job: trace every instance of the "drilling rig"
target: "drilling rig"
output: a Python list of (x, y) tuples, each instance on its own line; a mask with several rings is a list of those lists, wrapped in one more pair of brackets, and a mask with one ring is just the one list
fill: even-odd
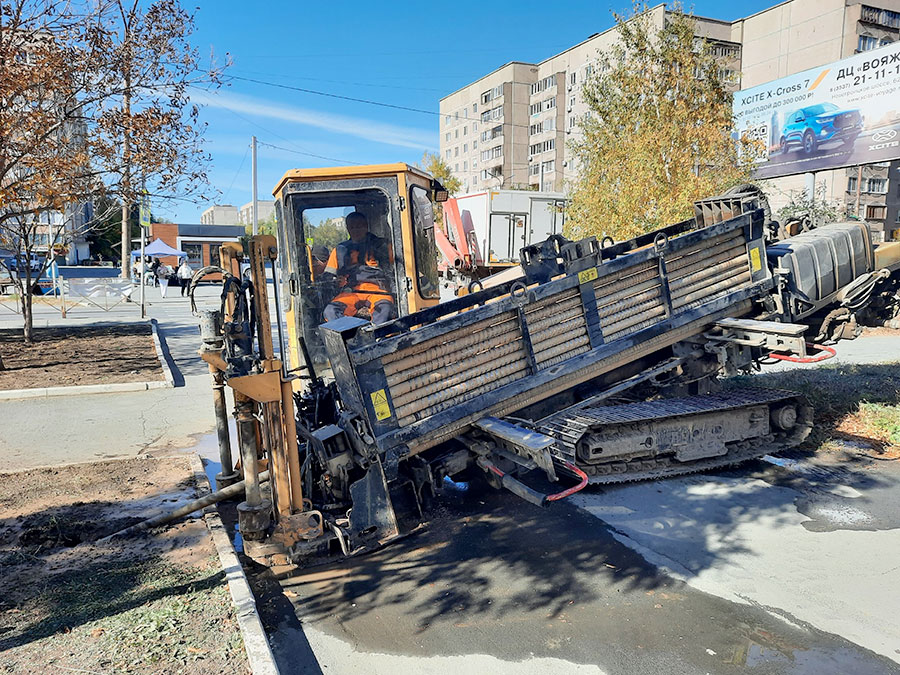
[[(304, 564), (331, 555), (349, 555), (377, 547), (418, 527), (447, 479), (472, 472), (534, 504), (545, 506), (590, 485), (653, 479), (731, 465), (802, 443), (813, 423), (811, 406), (795, 392), (749, 388), (721, 391), (717, 378), (749, 371), (771, 360), (817, 361), (835, 353), (831, 343), (858, 335), (858, 317), (898, 277), (900, 243), (875, 247), (865, 222), (836, 223), (777, 242), (760, 195), (748, 190), (697, 202), (695, 217), (624, 242), (568, 241), (560, 235), (523, 247), (517, 277), (439, 304), (433, 207), (448, 196), (439, 183), (413, 166), (387, 165), (290, 171), (275, 188), (278, 236), (253, 236), (248, 251), (250, 279), (239, 274), (245, 254), (237, 244), (222, 247), (222, 306), (201, 312), (201, 357), (210, 364), (222, 467), (219, 488), (243, 478), (245, 498), (237, 512), (246, 555), (266, 564)], [(233, 465), (224, 388), (233, 390), (241, 475)], [(273, 332), (266, 270), (271, 270), (276, 320)], [(195, 274), (193, 287), (211, 267)]]

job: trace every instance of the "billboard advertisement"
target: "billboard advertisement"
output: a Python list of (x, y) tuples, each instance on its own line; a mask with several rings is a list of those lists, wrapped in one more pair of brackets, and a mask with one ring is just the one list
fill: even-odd
[(860, 53), (837, 62), (809, 70), (735, 93), (733, 106), (737, 134), (752, 141), (749, 149), (755, 160), (754, 178), (770, 178), (891, 160), (900, 158), (900, 41), (877, 49)]

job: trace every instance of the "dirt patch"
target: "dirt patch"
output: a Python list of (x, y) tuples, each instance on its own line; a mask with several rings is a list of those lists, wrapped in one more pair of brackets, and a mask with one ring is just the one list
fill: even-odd
[(857, 447), (860, 454), (867, 454), (878, 459), (900, 459), (900, 361), (882, 364), (822, 366), (814, 369), (801, 369), (732, 378), (724, 383), (726, 387), (745, 386), (758, 386), (802, 392), (813, 407), (815, 423), (811, 434), (801, 447), (809, 450), (827, 452), (846, 445), (837, 441), (849, 441)]
[(0, 349), (6, 370), (0, 372), (0, 390), (164, 380), (164, 375), (152, 340), (150, 324), (144, 323), (101, 326), (81, 326), (35, 329), (35, 343), (26, 346), (20, 329), (0, 329)]
[(184, 457), (105, 462), (0, 475), (0, 634), (1, 672), (45, 673), (49, 664), (62, 671), (117, 673), (248, 673), (245, 654), (221, 566), (205, 524), (197, 517), (150, 534), (99, 544), (97, 540), (151, 515), (197, 496), (189, 463)]

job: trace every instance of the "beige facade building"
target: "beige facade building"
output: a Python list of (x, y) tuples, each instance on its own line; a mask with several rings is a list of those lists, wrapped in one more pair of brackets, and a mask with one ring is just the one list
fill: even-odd
[[(274, 216), (275, 206), (274, 200), (257, 200), (257, 222), (261, 223), (270, 219)], [(252, 207), (253, 203), (249, 202), (240, 207), (238, 217), (240, 223), (244, 225), (252, 225), (253, 219)]]
[(205, 210), (201, 215), (201, 224), (208, 225), (234, 225), (239, 224), (239, 212), (236, 206), (230, 205), (213, 205)]
[[(616, 29), (609, 29), (537, 64), (511, 62), (440, 100), (440, 154), (463, 184), (463, 191), (532, 186), (539, 189), (564, 191), (577, 170), (567, 143), (579, 133), (579, 119), (588, 113), (582, 97), (582, 85), (595, 66), (600, 53), (609, 49), (617, 39)], [(696, 35), (709, 41), (736, 89), (750, 87), (898, 40), (900, 25), (900, 0), (871, 0), (872, 5), (849, 0), (791, 0), (734, 22), (696, 16)], [(824, 183), (828, 199), (856, 208), (859, 185), (859, 214), (888, 231), (900, 227), (896, 205), (900, 198), (897, 162), (891, 164), (817, 173), (817, 183)], [(776, 209), (787, 201), (789, 192), (805, 187), (803, 176), (768, 181), (765, 187)], [(664, 4), (648, 10), (652, 22), (661, 28), (667, 14)]]

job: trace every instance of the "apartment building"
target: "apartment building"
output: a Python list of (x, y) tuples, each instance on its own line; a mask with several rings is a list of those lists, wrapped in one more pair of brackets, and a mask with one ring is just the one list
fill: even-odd
[(206, 225), (235, 225), (240, 223), (240, 215), (237, 207), (230, 205), (213, 205), (206, 209), (201, 215), (201, 224)]
[[(582, 98), (582, 86), (596, 65), (599, 54), (612, 48), (618, 36), (613, 27), (539, 63), (510, 62), (440, 100), (440, 154), (463, 184), (463, 191), (533, 186), (539, 189), (563, 191), (575, 175), (576, 167), (567, 141), (578, 136), (580, 119), (589, 112)], [(803, 70), (818, 66), (897, 40), (900, 27), (900, 0), (870, 0), (870, 5), (851, 0), (790, 0), (734, 22), (696, 16), (696, 36), (708, 40), (734, 90), (753, 86)], [(900, 223), (896, 205), (900, 199), (900, 174), (897, 163), (817, 173), (817, 183), (825, 183), (826, 198), (843, 203), (874, 224), (888, 239)], [(790, 191), (805, 187), (803, 176), (767, 181), (766, 189), (776, 210), (788, 200)], [(667, 13), (664, 4), (648, 10), (650, 21), (661, 29)]]
[[(261, 223), (273, 218), (275, 210), (275, 204), (274, 200), (257, 200), (257, 222)], [(248, 202), (239, 208), (238, 217), (238, 222), (244, 225), (252, 225), (253, 219), (252, 202)]]

